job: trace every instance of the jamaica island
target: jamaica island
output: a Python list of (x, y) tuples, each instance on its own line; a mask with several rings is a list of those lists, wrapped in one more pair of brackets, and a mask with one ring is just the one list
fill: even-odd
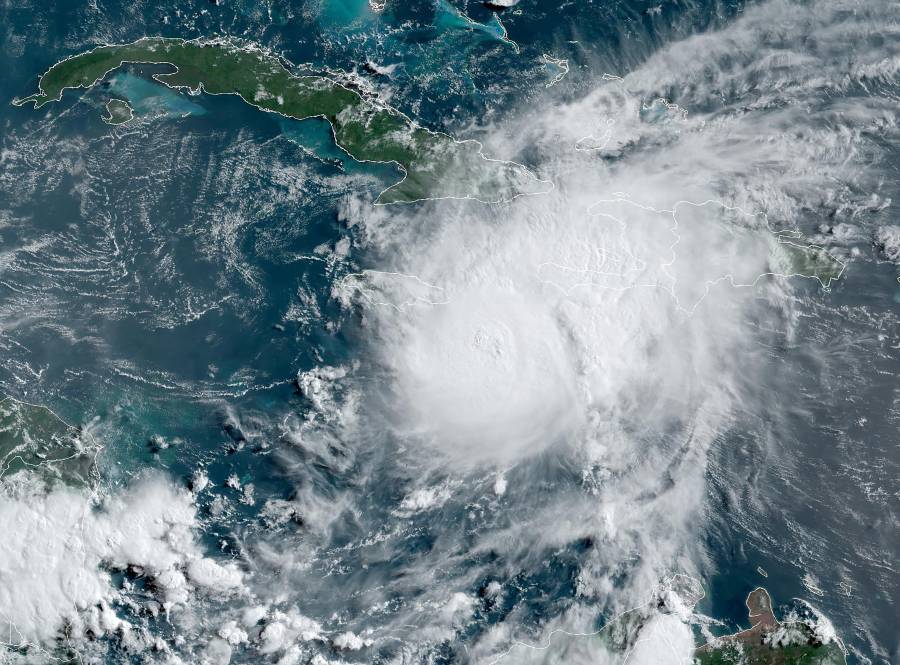
[(403, 178), (381, 193), (376, 203), (397, 203), (440, 198), (473, 199), (490, 203), (510, 200), (520, 195), (548, 192), (552, 185), (539, 179), (521, 164), (486, 158), (478, 141), (458, 141), (448, 135), (421, 127), (401, 112), (326, 75), (294, 75), (288, 62), (256, 48), (240, 47), (221, 41), (188, 41), (180, 39), (147, 37), (128, 44), (100, 46), (56, 63), (40, 77), (37, 93), (12, 101), (16, 105), (32, 104), (36, 108), (61, 100), (65, 89), (91, 88), (115, 70), (129, 63), (171, 66), (175, 71), (154, 74), (153, 79), (171, 88), (186, 90), (193, 94), (233, 94), (260, 110), (299, 120), (320, 116), (330, 123), (335, 143), (357, 161), (394, 163), (404, 172)]

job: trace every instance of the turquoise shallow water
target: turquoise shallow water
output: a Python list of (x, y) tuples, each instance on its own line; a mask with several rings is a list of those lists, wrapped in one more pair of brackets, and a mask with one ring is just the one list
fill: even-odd
[[(579, 575), (598, 548), (591, 538), (548, 544), (531, 558), (509, 562), (490, 543), (522, 518), (556, 502), (584, 500), (584, 471), (571, 459), (544, 455), (508, 470), (506, 498), (487, 501), (496, 479), (484, 469), (462, 477), (433, 467), (387, 436), (378, 417), (358, 440), (327, 440), (320, 449), (302, 445), (304, 420), (325, 417), (302, 373), (318, 368), (360, 365), (372, 400), (387, 399), (389, 380), (369, 358), (371, 330), (364, 314), (338, 305), (335, 285), (384, 257), (345, 252), (366, 231), (348, 222), (347, 201), (354, 196), (371, 199), (398, 175), (391, 166), (358, 164), (335, 147), (324, 121), (292, 122), (257, 112), (235, 98), (181, 95), (146, 79), (151, 68), (129, 68), (93, 90), (74, 93), (38, 112), (4, 103), (0, 190), (0, 392), (48, 405), (70, 422), (91, 426), (106, 446), (98, 461), (104, 491), (123, 487), (148, 469), (163, 470), (178, 486), (190, 486), (200, 468), (212, 485), (197, 501), (201, 543), (218, 560), (240, 562), (337, 635), (346, 628), (393, 631), (395, 620), (436, 587), (463, 588), (479, 601), (468, 624), (415, 650), (426, 623), (381, 641), (372, 651), (321, 651), (354, 662), (466, 662), (469, 647), (505, 621), (535, 634), (579, 603)], [(895, 266), (880, 260), (864, 234), (860, 257), (828, 295), (801, 285), (797, 340), (775, 342), (757, 330), (771, 350), (770, 384), (760, 388), (764, 413), (754, 412), (716, 442), (706, 482), (706, 520), (699, 537), (707, 596), (699, 609), (725, 622), (716, 633), (746, 625), (744, 597), (758, 583), (769, 587), (777, 603), (803, 598), (821, 607), (853, 650), (849, 662), (888, 663), (897, 655), (895, 584), (873, 575), (882, 552), (896, 552), (896, 498), (876, 496), (897, 475), (895, 389), (897, 354), (880, 336), (892, 335), (898, 298)], [(513, 10), (496, 14), (479, 4), (442, 2), (391, 6), (376, 15), (366, 2), (270, 3), (107, 3), (97, 10), (75, 3), (4, 8), (2, 99), (26, 95), (49, 64), (98, 42), (131, 40), (146, 34), (192, 37), (224, 34), (274, 47), (296, 64), (363, 72), (367, 61), (394, 70), (362, 74), (391, 95), (391, 102), (429, 127), (463, 132), (480, 119), (509, 117), (546, 98), (546, 83), (561, 72), (542, 61), (543, 53), (569, 60), (570, 73), (553, 89), (574, 99), (593, 87), (602, 71), (626, 74), (668, 43), (727, 24), (744, 10), (740, 3), (691, 4), (569, 3), (551, 10), (523, 1)], [(299, 501), (310, 496), (339, 515), (325, 539), (317, 540), (313, 516), (291, 516), (272, 525), (265, 501)], [(398, 507), (423, 478), (457, 492), (431, 511), (398, 521)], [(128, 99), (138, 120), (113, 130), (99, 118), (108, 97)], [(177, 630), (159, 615), (148, 618), (131, 606), (116, 610), (175, 645)], [(830, 200), (797, 215), (809, 235), (841, 205)], [(638, 113), (642, 122), (666, 125), (668, 108), (649, 104)], [(111, 638), (96, 662), (124, 662), (122, 646)], [(206, 600), (204, 621), (239, 602)], [(241, 500), (227, 481), (254, 486), (253, 500)], [(819, 597), (801, 580), (811, 570), (827, 593)], [(889, 209), (857, 223), (864, 227), (891, 221)], [(588, 622), (601, 627), (610, 616), (599, 603)], [(503, 580), (510, 592), (492, 601), (493, 580)], [(235, 651), (234, 662), (256, 662), (249, 648)], [(887, 145), (878, 159), (897, 160), (896, 147)], [(426, 229), (438, 218), (426, 209), (420, 221)], [(628, 566), (610, 577), (624, 584)], [(794, 409), (782, 414), (786, 394)]]
[(200, 115), (206, 112), (204, 108), (198, 104), (192, 103), (186, 95), (180, 94), (162, 85), (149, 81), (145, 78), (127, 72), (114, 75), (109, 80), (109, 91), (112, 96), (117, 96), (125, 99), (138, 116), (149, 116), (159, 114), (165, 114), (175, 117), (179, 117), (193, 114)]

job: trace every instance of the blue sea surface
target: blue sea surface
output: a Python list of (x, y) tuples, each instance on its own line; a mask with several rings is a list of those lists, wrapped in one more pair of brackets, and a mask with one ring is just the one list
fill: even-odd
[(202, 105), (193, 102), (185, 95), (177, 92), (168, 87), (151, 81), (144, 77), (136, 75), (126, 71), (112, 75), (109, 79), (108, 89), (111, 95), (126, 100), (138, 116), (146, 116), (158, 114), (165, 114), (178, 117), (194, 114), (198, 115), (207, 112)]
[[(147, 34), (189, 38), (224, 35), (272, 48), (296, 65), (360, 73), (390, 95), (390, 103), (428, 127), (480, 139), (471, 119), (511, 117), (561, 72), (545, 65), (543, 54), (568, 60), (570, 71), (554, 89), (571, 98), (587, 91), (602, 72), (625, 74), (667, 44), (726, 24), (744, 11), (744, 2), (570, 2), (555, 6), (524, 0), (506, 12), (469, 2), (390, 3), (377, 14), (366, 1), (84, 2), (65, 0), (51, 4), (24, 1), (0, 8), (4, 31), (0, 96), (0, 265), (0, 393), (49, 406), (70, 422), (91, 426), (106, 446), (98, 460), (103, 486), (117, 488), (149, 469), (161, 469), (185, 487), (202, 467), (215, 488), (198, 500), (204, 520), (203, 545), (225, 561), (245, 555), (244, 535), (258, 532), (266, 499), (287, 500), (310, 487), (336, 499), (345, 491), (358, 493), (357, 519), (345, 514), (326, 550), (340, 565), (316, 560), (322, 578), (303, 590), (310, 616), (361, 616), (367, 588), (416, 566), (422, 555), (452, 541), (464, 548), (433, 579), (465, 577), (467, 570), (494, 570), (498, 578), (512, 567), (478, 546), (480, 535), (501, 531), (518, 517), (499, 508), (449, 502), (437, 512), (411, 519), (403, 552), (372, 544), (345, 552), (374, 523), (389, 531), (394, 509), (417, 470), (395, 468), (390, 448), (363, 445), (341, 474), (285, 444), (287, 424), (313, 410), (296, 380), (299, 372), (364, 362), (365, 323), (334, 300), (336, 283), (369, 265), (370, 256), (330, 262), (338, 243), (363, 231), (344, 222), (348, 194), (371, 200), (403, 174), (390, 165), (358, 163), (334, 145), (329, 125), (319, 118), (298, 122), (259, 112), (233, 96), (185, 95), (150, 80), (153, 67), (129, 66), (90, 90), (76, 90), (37, 111), (7, 103), (31, 93), (41, 73), (58, 60), (101, 43), (130, 41)], [(799, 337), (825, 342), (841, 375), (827, 374), (803, 341), (773, 351), (772, 377), (799, 402), (791, 422), (747, 422), (747, 433), (731, 432), (712, 451), (708, 482), (709, 526), (703, 535), (709, 573), (699, 610), (722, 621), (720, 634), (747, 625), (745, 595), (759, 584), (768, 587), (777, 605), (808, 599), (834, 621), (838, 634), (854, 648), (848, 663), (880, 662), (872, 644), (896, 642), (897, 600), (853, 562), (855, 542), (883, 538), (885, 517), (874, 514), (846, 460), (857, 455), (889, 467), (896, 462), (896, 355), (882, 353), (872, 321), (879, 312), (895, 312), (900, 295), (893, 266), (871, 262), (855, 264), (831, 291), (828, 303), (808, 307)], [(430, 663), (465, 662), (466, 646), (514, 613), (535, 632), (563, 613), (578, 593), (578, 571), (592, 543), (572, 542), (547, 552), (542, 565), (515, 571), (501, 603), (481, 606), (461, 633), (431, 654)], [(544, 494), (578, 494), (582, 471), (545, 460), (541, 486), (521, 486), (511, 469), (509, 503), (523, 510), (537, 510)], [(231, 475), (254, 488), (256, 498), (221, 514), (214, 506)], [(101, 122), (102, 106), (111, 98), (127, 99), (136, 121), (114, 128)], [(765, 504), (753, 520), (737, 516), (735, 492)], [(831, 511), (828, 497), (841, 496), (856, 506), (857, 522)], [(868, 404), (866, 431), (854, 430), (851, 402)], [(802, 581), (811, 568), (827, 591), (818, 597)], [(665, 122), (667, 108), (644, 108), (644, 122)], [(376, 663), (401, 657), (396, 644), (373, 654)], [(820, 534), (820, 552), (809, 552), (800, 531)], [(839, 592), (838, 581), (853, 580), (854, 605)], [(276, 537), (302, 544), (301, 525)], [(170, 639), (172, 629), (159, 617), (150, 627)], [(471, 580), (472, 594), (484, 594), (490, 578)], [(396, 67), (388, 73), (366, 72), (366, 63)], [(849, 310), (873, 312), (872, 319), (846, 314)], [(406, 592), (414, 599), (418, 582), (409, 580)], [(611, 618), (598, 610), (595, 628)]]

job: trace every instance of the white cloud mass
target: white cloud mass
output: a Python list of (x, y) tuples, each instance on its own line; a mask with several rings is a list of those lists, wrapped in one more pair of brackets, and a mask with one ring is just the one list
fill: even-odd
[[(362, 234), (364, 247), (378, 257), (377, 273), (357, 273), (336, 295), (364, 309), (377, 368), (360, 390), (374, 397), (393, 433), (434, 468), (462, 474), (486, 468), (502, 470), (545, 456), (582, 467), (585, 497), (552, 499), (500, 534), (484, 534), (477, 551), (501, 552), (512, 561), (587, 537), (597, 544), (579, 572), (578, 596), (612, 612), (630, 607), (673, 569), (695, 574), (703, 562), (701, 548), (707, 451), (743, 413), (754, 411), (773, 335), (790, 340), (796, 285), (813, 292), (821, 286), (789, 258), (786, 237), (806, 246), (795, 230), (803, 213), (841, 199), (846, 210), (866, 210), (873, 202), (867, 193), (854, 199), (835, 183), (852, 181), (864, 191), (872, 183), (857, 159), (867, 152), (865, 132), (894, 127), (896, 112), (880, 99), (845, 98), (840, 116), (811, 100), (821, 92), (843, 90), (863, 69), (835, 55), (852, 51), (880, 72), (883, 53), (856, 49), (853, 36), (871, 22), (844, 11), (855, 3), (825, 1), (801, 5), (777, 0), (750, 8), (725, 29), (695, 36), (663, 48), (625, 77), (602, 77), (586, 96), (547, 107), (543, 102), (485, 138), (491, 154), (533, 156), (539, 176), (554, 181), (553, 192), (491, 207), (444, 201), (412, 209), (370, 210), (351, 200), (344, 215)], [(649, 624), (633, 662), (677, 663), (690, 658), (693, 640), (679, 618), (664, 616)], [(489, 660), (510, 636), (508, 626), (494, 626), (471, 652)], [(575, 610), (557, 624), (580, 630), (590, 619)], [(659, 99), (677, 96), (678, 105)]]
[[(362, 350), (352, 363), (301, 371), (296, 382), (306, 411), (283, 418), (276, 454), (295, 490), (284, 498), (261, 497), (260, 530), (239, 533), (245, 567), (215, 561), (199, 546), (195, 496), (154, 475), (97, 501), (86, 491), (8, 485), (0, 499), (0, 618), (13, 643), (51, 644), (64, 625), (74, 639), (133, 630), (114, 610), (122, 595), (109, 571), (140, 569), (164, 609), (176, 615), (198, 592), (240, 597), (228, 616), (198, 627), (209, 662), (226, 662), (238, 648), (283, 663), (369, 658), (371, 645), (389, 644), (398, 662), (422, 662), (445, 645), (461, 645), (473, 662), (622, 663), (626, 656), (607, 652), (599, 640), (568, 640), (569, 633), (596, 633), (597, 621), (641, 606), (673, 571), (701, 577), (708, 452), (741, 417), (762, 418), (759, 394), (776, 345), (792, 341), (798, 294), (822, 293), (817, 281), (778, 276), (791, 271), (775, 231), (796, 232), (806, 213), (841, 210), (848, 219), (883, 204), (870, 192), (879, 176), (877, 139), (897, 142), (897, 104), (890, 96), (845, 94), (897, 76), (900, 46), (888, 3), (774, 0), (749, 6), (724, 28), (661, 46), (623, 78), (599, 75), (583, 95), (560, 99), (564, 85), (542, 90), (528, 109), (484, 131), (485, 154), (517, 157), (556, 185), (551, 192), (496, 206), (455, 200), (380, 207), (351, 194), (342, 212), (356, 245), (339, 244), (334, 262), (353, 262), (331, 293), (349, 311), (360, 312)], [(687, 610), (651, 615), (628, 657), (628, 665), (688, 663), (694, 647)], [(549, 615), (537, 617), (522, 589), (556, 592)], [(875, 238), (891, 261), (897, 253), (898, 228), (887, 225)], [(558, 552), (565, 580), (541, 578)], [(483, 618), (520, 591), (494, 622)], [(193, 481), (198, 494), (209, 480), (200, 472)]]
[(223, 565), (205, 556), (196, 539), (196, 511), (191, 493), (176, 488), (160, 476), (149, 476), (120, 493), (107, 496), (98, 506), (89, 492), (61, 488), (45, 493), (42, 488), (24, 482), (7, 486), (0, 503), (0, 595), (0, 621), (12, 644), (51, 645), (65, 624), (69, 638), (76, 641), (89, 635), (96, 637), (116, 632), (125, 633), (131, 628), (112, 609), (120, 595), (107, 571), (137, 568), (152, 581), (164, 612), (177, 611), (197, 589), (226, 593), (241, 587), (242, 573), (232, 564)]

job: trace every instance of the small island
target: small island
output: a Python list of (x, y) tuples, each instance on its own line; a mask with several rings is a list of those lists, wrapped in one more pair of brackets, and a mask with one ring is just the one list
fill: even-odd
[(260, 110), (299, 120), (320, 116), (330, 123), (335, 142), (355, 160), (395, 164), (404, 172), (404, 178), (381, 193), (376, 203), (398, 203), (440, 198), (473, 199), (490, 203), (510, 200), (520, 195), (548, 192), (552, 185), (537, 178), (530, 170), (514, 162), (487, 159), (477, 141), (459, 141), (446, 134), (425, 129), (382, 101), (328, 75), (294, 75), (290, 63), (257, 47), (236, 45), (229, 42), (147, 37), (128, 44), (100, 46), (56, 63), (40, 77), (37, 93), (13, 101), (14, 105), (32, 104), (36, 109), (61, 99), (66, 88), (91, 88), (116, 69), (130, 63), (170, 66), (173, 71), (155, 74), (153, 78), (164, 85), (194, 94), (233, 94)]
[(119, 125), (129, 122), (134, 116), (133, 110), (129, 104), (124, 100), (113, 98), (108, 101), (106, 105), (106, 114), (102, 118), (105, 123), (112, 125)]
[(836, 643), (824, 641), (806, 622), (779, 622), (774, 615), (771, 597), (764, 588), (759, 587), (750, 593), (746, 602), (751, 627), (743, 631), (719, 638), (698, 648), (695, 654), (695, 662), (699, 665), (845, 665), (846, 661), (843, 652)]

